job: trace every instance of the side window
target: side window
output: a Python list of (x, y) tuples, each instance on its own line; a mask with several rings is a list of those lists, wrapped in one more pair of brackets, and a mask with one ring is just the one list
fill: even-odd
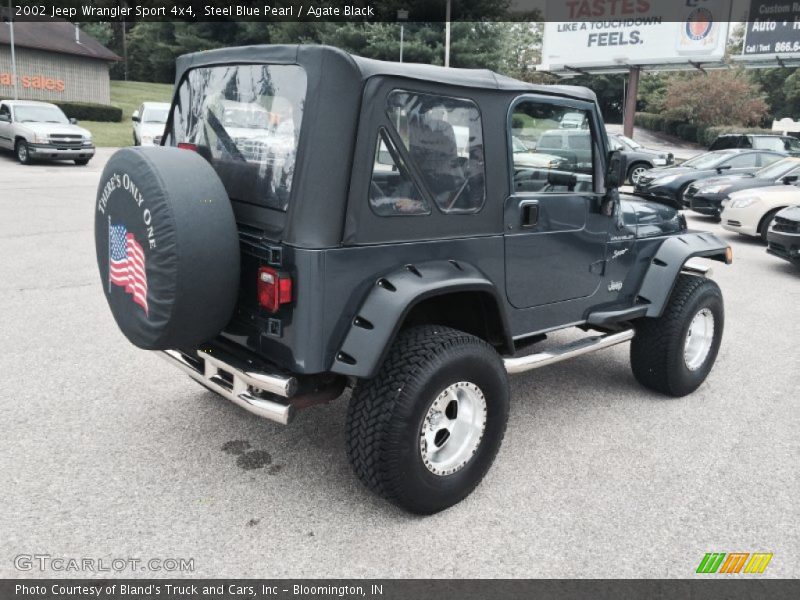
[(370, 204), (374, 212), (380, 216), (421, 215), (430, 214), (430, 209), (426, 201), (410, 177), (406, 166), (383, 129), (378, 135), (369, 195)]
[(1, 103), (0, 108), (0, 116), (8, 117), (8, 120), (10, 120), (10, 108), (6, 105)]
[(440, 210), (446, 213), (474, 213), (482, 208), (485, 198), (485, 171), (481, 116), (477, 105), (470, 100), (429, 94), (395, 90), (387, 97), (387, 117), (399, 136), (416, 172), (421, 175), (423, 184)]
[[(514, 107), (511, 119), (511, 130), (514, 190), (520, 192), (557, 193), (579, 191), (591, 191), (593, 187), (593, 152), (592, 133), (588, 127), (590, 112), (540, 101), (524, 100)], [(520, 144), (524, 146), (525, 150), (519, 150)], [(577, 123), (575, 127), (569, 125)]]
[(753, 152), (749, 152), (749, 153), (737, 155), (727, 160), (724, 164), (734, 169), (755, 167), (758, 155)]
[(758, 157), (761, 166), (767, 166), (772, 164), (777, 161), (785, 158), (785, 155), (779, 154), (766, 153), (762, 154)]

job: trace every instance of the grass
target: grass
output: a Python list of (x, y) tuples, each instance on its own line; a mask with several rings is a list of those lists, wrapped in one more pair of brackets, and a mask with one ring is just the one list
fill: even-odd
[(108, 122), (81, 121), (80, 126), (84, 127), (92, 133), (95, 145), (99, 147), (118, 147), (130, 145), (132, 141), (132, 129), (131, 114), (145, 101), (153, 101), (170, 102), (173, 88), (172, 84), (161, 84), (138, 82), (111, 81), (111, 104), (123, 108), (123, 121), (118, 123)]

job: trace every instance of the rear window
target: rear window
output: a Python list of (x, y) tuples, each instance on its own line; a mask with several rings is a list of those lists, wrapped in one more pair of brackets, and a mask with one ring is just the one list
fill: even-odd
[(771, 150), (779, 152), (782, 152), (786, 150), (786, 146), (782, 138), (775, 136), (757, 136), (753, 138), (754, 140), (754, 146), (756, 149)]
[(197, 68), (189, 71), (179, 88), (174, 109), (172, 128), (172, 146), (182, 142), (196, 144), (198, 152), (212, 164), (232, 199), (285, 211), (289, 203), (307, 83), (305, 71), (297, 65), (227, 65)]
[(740, 136), (721, 136), (716, 138), (709, 149), (712, 151), (735, 148), (739, 146), (740, 141)]

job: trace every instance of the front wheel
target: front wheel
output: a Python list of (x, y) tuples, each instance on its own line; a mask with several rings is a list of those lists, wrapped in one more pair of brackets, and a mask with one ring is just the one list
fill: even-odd
[(456, 504), (472, 492), (489, 469), (504, 437), (509, 412), (509, 393), (506, 373), (499, 355), (492, 347), (474, 336), (447, 327), (421, 326), (402, 331), (374, 379), (360, 381), (353, 392), (347, 415), (347, 453), (356, 474), (366, 486), (401, 508), (420, 514), (432, 514)]
[(724, 323), (724, 309), (721, 291), (715, 281), (690, 275), (680, 275), (662, 316), (658, 318), (645, 318), (635, 322), (636, 334), (630, 346), (631, 365), (634, 376), (645, 387), (664, 394), (679, 397), (691, 393), (703, 383), (714, 364), (721, 341)]
[(628, 172), (628, 180), (632, 185), (636, 185), (643, 174), (650, 168), (647, 164), (639, 163), (632, 165)]
[(30, 158), (30, 154), (27, 142), (24, 140), (17, 140), (15, 148), (15, 153), (17, 158), (20, 163), (25, 165), (30, 164), (31, 160)]

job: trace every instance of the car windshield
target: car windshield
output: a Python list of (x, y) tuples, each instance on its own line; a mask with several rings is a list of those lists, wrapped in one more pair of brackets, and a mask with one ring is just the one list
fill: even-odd
[(514, 136), (512, 139), (513, 147), (513, 153), (521, 153), (530, 152), (530, 150), (518, 137)]
[(161, 124), (166, 123), (169, 110), (167, 106), (167, 108), (149, 108), (144, 111), (143, 122), (148, 123), (159, 123)]
[(637, 149), (642, 146), (636, 142), (632, 139), (622, 135), (615, 136), (626, 145), (633, 149)]
[(66, 124), (70, 122), (60, 109), (54, 105), (19, 105), (14, 108), (15, 121), (20, 122), (42, 122)]
[(692, 158), (684, 162), (681, 166), (697, 169), (708, 169), (713, 168), (725, 160), (734, 155), (729, 152), (720, 153), (714, 152), (708, 152)]
[(800, 167), (800, 163), (797, 159), (787, 158), (788, 159), (783, 159), (761, 169), (755, 173), (755, 177), (767, 179), (776, 179), (781, 177), (794, 168)]
[(233, 108), (229, 107), (225, 107), (223, 118), (223, 125), (227, 128), (238, 128), (261, 129), (265, 128), (270, 122), (270, 113), (256, 104), (245, 104)]
[(777, 136), (755, 136), (753, 146), (758, 149), (772, 150), (781, 152), (785, 151), (786, 147), (783, 139)]
[(785, 150), (793, 152), (800, 152), (800, 140), (792, 137), (787, 137), (783, 139), (785, 143)]

